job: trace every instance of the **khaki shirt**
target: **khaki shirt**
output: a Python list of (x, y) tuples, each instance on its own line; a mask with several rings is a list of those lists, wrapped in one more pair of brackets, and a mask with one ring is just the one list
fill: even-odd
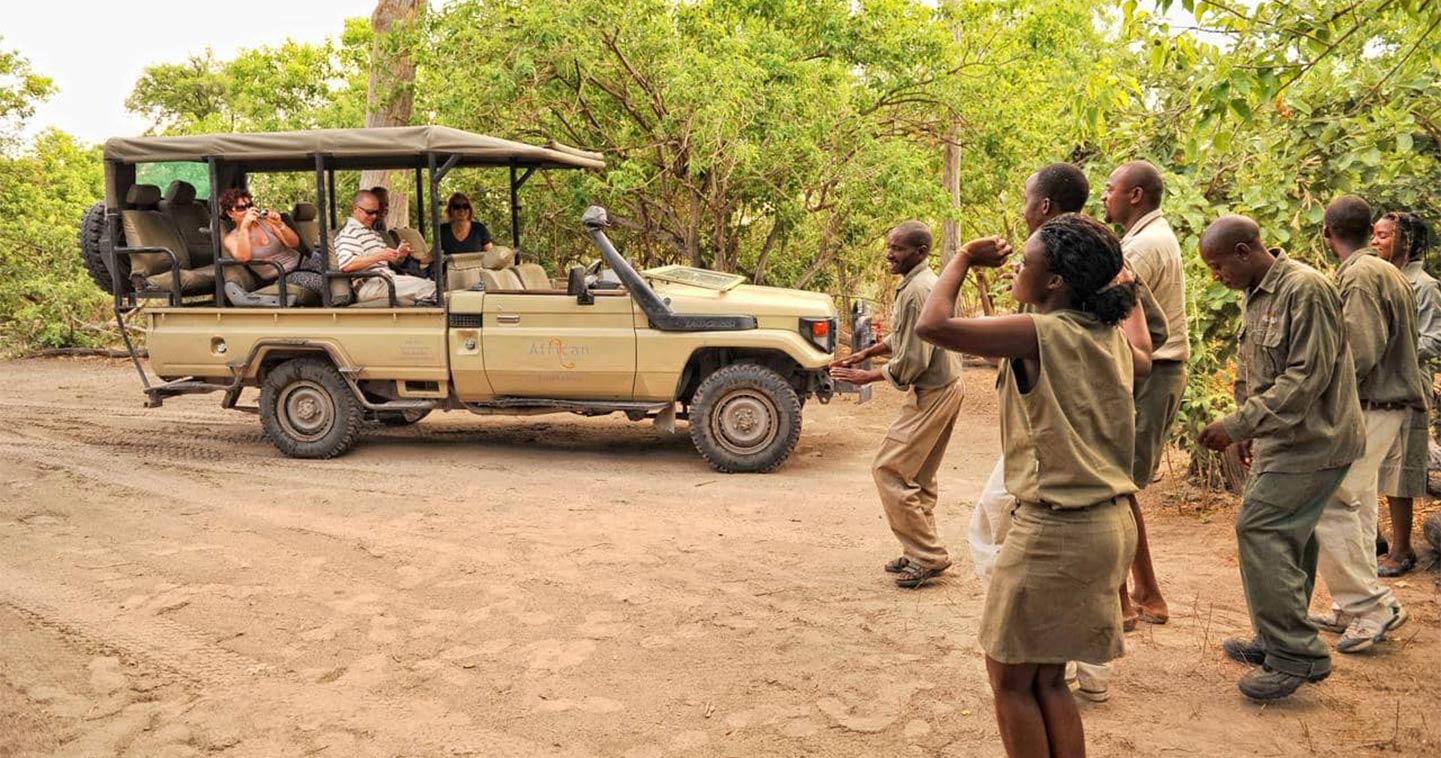
[(959, 375), (955, 353), (936, 347), (918, 337), (914, 332), (920, 313), (938, 278), (924, 261), (905, 275), (898, 286), (889, 332), (884, 341), (891, 347), (891, 359), (880, 369), (884, 377), (899, 389), (929, 389), (947, 386), (955, 381)]
[(1418, 313), (1418, 356), (1425, 363), (1441, 357), (1441, 284), (1427, 273), (1420, 261), (1411, 261), (1401, 271), (1410, 284), (1417, 303)]
[(1032, 315), (1039, 351), (1039, 370), (1034, 385), (1022, 393), (1014, 360), (1003, 360), (998, 377), (1005, 485), (1007, 492), (1023, 502), (1049, 505), (1054, 508), (1082, 508), (1137, 491), (1131, 475), (1135, 439), (1134, 410), (1132, 399), (1133, 371), (1131, 347), (1119, 326), (1104, 326), (1091, 314), (1068, 310)]
[(1189, 356), (1184, 268), (1179, 243), (1172, 229), (1158, 209), (1142, 216), (1125, 234), (1121, 241), (1123, 254), (1139, 278), (1149, 287), (1167, 322), (1168, 339), (1153, 345), (1152, 357), (1156, 360), (1186, 361)]
[(1417, 306), (1409, 283), (1397, 268), (1379, 258), (1372, 248), (1361, 248), (1346, 259), (1336, 271), (1346, 330), (1346, 337), (1355, 363), (1358, 396), (1362, 404), (1399, 405), (1425, 409), (1425, 389), (1421, 377), (1417, 352)]
[(1365, 440), (1352, 358), (1345, 339), (1340, 298), (1334, 286), (1319, 272), (1278, 252), (1276, 262), (1258, 285), (1247, 292), (1239, 341), (1239, 363), (1235, 391), (1238, 410), (1221, 421), (1232, 440), (1253, 439), (1251, 473), (1280, 472), (1313, 472), (1350, 464), (1362, 454)]

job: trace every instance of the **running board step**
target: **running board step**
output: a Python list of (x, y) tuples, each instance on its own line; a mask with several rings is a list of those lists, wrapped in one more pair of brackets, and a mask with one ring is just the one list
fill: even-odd
[(147, 396), (145, 407), (150, 408), (162, 407), (165, 398), (182, 395), (193, 394), (201, 394), (225, 390), (229, 386), (191, 378), (176, 380), (148, 387), (144, 390)]
[(503, 397), (480, 403), (466, 403), (467, 407), (473, 410), (501, 410), (546, 409), (587, 413), (636, 412), (646, 413), (660, 412), (674, 405), (673, 401), (592, 401), (551, 398), (528, 398)]

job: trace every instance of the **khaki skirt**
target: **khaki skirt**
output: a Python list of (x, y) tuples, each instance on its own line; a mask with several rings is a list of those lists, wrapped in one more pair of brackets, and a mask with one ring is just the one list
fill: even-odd
[(1123, 655), (1123, 632), (1119, 594), (1136, 549), (1136, 527), (1127, 499), (1120, 497), (1088, 508), (1058, 509), (1027, 503), (1018, 505), (1012, 515), (1012, 525), (1000, 549), (981, 619), (980, 642), (987, 656), (1001, 663), (1060, 664), (1073, 661), (1100, 664)]

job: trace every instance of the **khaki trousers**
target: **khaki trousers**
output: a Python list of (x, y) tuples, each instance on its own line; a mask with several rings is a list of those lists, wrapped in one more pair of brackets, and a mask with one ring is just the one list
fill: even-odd
[(1398, 605), (1390, 589), (1379, 581), (1374, 546), (1378, 516), (1378, 473), (1381, 463), (1398, 439), (1411, 414), (1409, 410), (1365, 410), (1366, 444), (1362, 457), (1354, 462), (1334, 495), (1328, 502), (1316, 527), (1316, 536), (1320, 548), (1318, 570), (1337, 607), (1345, 613), (1357, 617), (1375, 616), (1383, 624), (1391, 618), (1391, 606)]
[(1236, 524), (1240, 572), (1252, 626), (1265, 651), (1265, 665), (1271, 669), (1314, 680), (1330, 671), (1329, 652), (1306, 615), (1318, 564), (1318, 522), (1332, 501), (1348, 469), (1344, 467), (1307, 473), (1253, 472), (1247, 482)]
[(1135, 410), (1135, 448), (1132, 475), (1137, 488), (1144, 489), (1151, 483), (1165, 450), (1168, 434), (1177, 417), (1187, 382), (1187, 370), (1185, 362), (1161, 361), (1154, 364), (1151, 374), (1138, 380), (1134, 394)]
[(942, 569), (951, 565), (948, 553), (940, 541), (933, 514), (938, 495), (937, 474), (952, 433), (963, 395), (961, 383), (957, 381), (938, 389), (911, 389), (897, 418), (890, 428), (873, 462), (872, 473), (891, 529), (903, 547), (903, 555), (909, 560), (927, 568)]
[[(402, 274), (393, 274), (397, 300), (400, 305), (414, 305), (417, 300), (436, 297), (436, 289), (434, 280), (421, 278)], [(380, 277), (364, 279), (357, 289), (357, 301), (387, 299), (389, 295), (389, 288)]]

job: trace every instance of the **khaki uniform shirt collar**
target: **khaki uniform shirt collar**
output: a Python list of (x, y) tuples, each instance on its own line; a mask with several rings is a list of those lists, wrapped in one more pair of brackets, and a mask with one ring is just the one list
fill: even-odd
[(1289, 264), (1289, 259), (1283, 249), (1273, 248), (1269, 250), (1274, 256), (1276, 260), (1261, 281), (1253, 289), (1269, 293), (1273, 293), (1287, 266), (1281, 265), (1284, 263)]
[(1363, 247), (1353, 252), (1346, 260), (1341, 263), (1337, 270), (1338, 277), (1348, 269), (1364, 255), (1379, 256), (1378, 251), (1370, 247)]
[(928, 261), (923, 260), (905, 274), (896, 287), (896, 292), (898, 293), (904, 290), (922, 271), (929, 270)]
[(1122, 238), (1123, 242), (1127, 241), (1137, 235), (1147, 226), (1156, 220), (1162, 218), (1162, 213), (1159, 208), (1145, 214), (1133, 224), (1131, 228), (1125, 232)]

